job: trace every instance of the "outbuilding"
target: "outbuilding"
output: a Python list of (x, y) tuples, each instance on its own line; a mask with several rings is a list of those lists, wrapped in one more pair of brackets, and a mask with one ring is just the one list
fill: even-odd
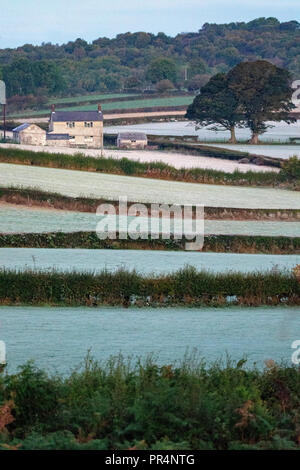
[(148, 146), (148, 141), (147, 137), (145, 133), (133, 132), (126, 132), (122, 133), (119, 133), (117, 139), (117, 144), (118, 148), (129, 149), (144, 149)]
[(13, 129), (13, 140), (17, 143), (24, 145), (33, 145), (44, 146), (46, 143), (46, 131), (34, 124), (25, 123)]

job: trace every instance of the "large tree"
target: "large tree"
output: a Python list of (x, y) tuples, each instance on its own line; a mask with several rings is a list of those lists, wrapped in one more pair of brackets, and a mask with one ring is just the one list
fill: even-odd
[(234, 67), (228, 74), (228, 85), (242, 109), (246, 123), (252, 133), (250, 143), (255, 144), (259, 143), (259, 135), (263, 134), (271, 126), (267, 121), (283, 121), (290, 123), (295, 121), (290, 115), (291, 110), (295, 107), (292, 101), (293, 90), (291, 87), (291, 77), (289, 72), (266, 61), (260, 60), (252, 62), (243, 62)]
[(176, 82), (177, 76), (177, 72), (175, 63), (172, 59), (164, 58), (159, 58), (152, 61), (147, 69), (146, 74), (146, 79), (154, 83), (160, 82), (162, 80), (169, 80), (173, 83)]
[(10, 65), (3, 66), (3, 78), (7, 86), (7, 92), (9, 97), (16, 95), (24, 96), (38, 93), (39, 89), (47, 90), (48, 93), (56, 93), (64, 90), (66, 85), (61, 72), (57, 65), (52, 61), (48, 61), (44, 60), (32, 62), (24, 58), (15, 59)]
[(229, 88), (228, 83), (227, 74), (221, 73), (212, 77), (207, 84), (202, 87), (199, 95), (196, 96), (193, 102), (188, 108), (186, 117), (196, 122), (198, 126), (204, 126), (213, 125), (212, 130), (216, 129), (216, 124), (231, 132), (229, 143), (236, 143), (235, 127), (243, 125), (243, 117), (240, 112), (238, 100), (237, 100), (234, 92)]

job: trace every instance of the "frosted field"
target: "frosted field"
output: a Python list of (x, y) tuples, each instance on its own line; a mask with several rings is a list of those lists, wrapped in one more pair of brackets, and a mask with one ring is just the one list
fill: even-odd
[(109, 200), (118, 200), (120, 196), (125, 196), (129, 201), (155, 203), (203, 205), (209, 207), (247, 208), (292, 209), (300, 209), (300, 192), (267, 188), (234, 187), (176, 182), (142, 178), (77, 171), (8, 164), (0, 163), (0, 187), (16, 187), (33, 188), (57, 193), (73, 197), (80, 197), (101, 198)]
[(20, 365), (31, 359), (35, 360), (37, 365), (51, 372), (68, 373), (82, 362), (89, 349), (94, 358), (99, 361), (108, 359), (110, 355), (139, 356), (143, 358), (152, 353), (159, 364), (170, 364), (177, 360), (182, 360), (185, 353), (196, 348), (200, 355), (208, 361), (214, 361), (222, 358), (226, 361), (226, 353), (236, 362), (247, 355), (249, 368), (255, 362), (257, 367), (262, 368), (265, 360), (272, 359), (277, 362), (285, 361), (291, 365), (292, 345), (300, 328), (299, 308), (281, 307), (242, 308), (238, 307), (226, 308), (154, 308), (125, 309), (119, 308), (54, 308), (32, 307), (0, 307), (0, 337), (6, 344), (7, 350), (8, 370), (11, 374)]
[[(0, 203), (0, 233), (31, 233), (54, 232), (60, 232), (95, 231), (98, 222), (103, 218), (92, 213), (77, 212), (30, 208), (23, 206), (17, 206)], [(204, 227), (205, 234), (240, 235), (251, 235), (280, 236), (300, 237), (300, 222), (262, 221), (244, 221), (222, 220), (204, 220)], [(140, 217), (123, 217), (121, 220), (122, 226), (124, 222), (129, 229), (133, 222), (140, 223), (142, 227), (148, 226), (150, 231), (151, 220)], [(120, 216), (111, 216), (105, 220), (116, 220), (116, 226), (119, 226)], [(162, 231), (162, 224), (159, 220), (159, 231)], [(173, 218), (171, 221), (171, 230), (173, 233)], [(142, 231), (142, 229), (137, 228), (137, 231)]]
[(199, 271), (204, 270), (221, 273), (231, 271), (247, 272), (277, 270), (292, 270), (300, 261), (300, 255), (269, 255), (247, 254), (184, 252), (177, 252), (142, 250), (105, 250), (71, 249), (15, 248), (0, 248), (0, 268), (23, 270), (27, 269), (50, 271), (54, 269), (59, 271), (98, 272), (104, 269), (112, 271), (122, 268), (130, 271), (134, 269), (142, 274), (161, 274), (173, 272), (188, 265), (193, 266)]
[[(279, 169), (273, 167), (262, 165), (260, 166), (252, 164), (240, 164), (236, 161), (210, 157), (188, 155), (164, 151), (152, 151), (148, 150), (142, 151), (136, 151), (132, 150), (128, 151), (112, 150), (106, 150), (104, 153), (105, 156), (120, 159), (124, 157), (133, 160), (143, 162), (157, 162), (159, 161), (165, 163), (178, 169), (184, 168), (189, 169), (193, 168), (212, 169), (228, 173), (232, 173), (237, 170), (244, 173), (248, 171), (261, 172), (279, 172)], [(299, 156), (300, 154), (300, 145), (299, 147)]]
[[(236, 170), (243, 172), (251, 171), (260, 172), (270, 171), (279, 172), (279, 169), (263, 165), (259, 166), (252, 164), (240, 164), (235, 161), (210, 157), (186, 155), (180, 153), (176, 153), (164, 151), (138, 150), (114, 150), (106, 149), (103, 153), (104, 157), (117, 159), (127, 158), (131, 160), (143, 162), (162, 162), (170, 165), (178, 169), (183, 168), (195, 168), (212, 169), (232, 173)], [(89, 157), (99, 158), (101, 154), (98, 149), (78, 149), (58, 147), (32, 146), (26, 145), (0, 144), (0, 148), (13, 148), (33, 151), (34, 152), (44, 152), (58, 154), (66, 154), (73, 155), (79, 152)]]
[[(195, 126), (192, 122), (184, 121), (180, 121), (176, 122), (147, 123), (127, 126), (106, 126), (104, 129), (104, 133), (113, 134), (121, 132), (139, 131), (144, 132), (147, 134), (181, 136), (185, 135), (189, 136), (198, 135), (199, 140), (219, 140), (223, 142), (229, 139), (230, 135), (228, 131), (211, 131), (206, 127), (201, 129), (195, 130)], [(283, 122), (275, 123), (269, 123), (275, 127), (269, 129), (265, 134), (261, 136), (261, 140), (265, 142), (274, 142), (272, 141), (289, 142), (289, 137), (300, 137), (300, 119), (295, 123), (289, 125)], [(251, 135), (249, 129), (237, 129), (236, 134), (238, 139), (249, 139)]]
[[(239, 144), (235, 145), (225, 144), (212, 144), (212, 146), (226, 149), (230, 149), (238, 151), (247, 152), (253, 154), (272, 157), (277, 158), (287, 159), (293, 156), (300, 158), (300, 145), (266, 145), (268, 144), (260, 145), (255, 145)], [(240, 168), (242, 165), (237, 166)]]

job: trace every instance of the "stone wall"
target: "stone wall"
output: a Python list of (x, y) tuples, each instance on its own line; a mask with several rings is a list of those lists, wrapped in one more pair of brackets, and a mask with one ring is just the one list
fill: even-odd
[(61, 140), (61, 139), (59, 140), (47, 140), (46, 143), (47, 146), (55, 147), (59, 146), (60, 147), (69, 147), (69, 140), (67, 139)]

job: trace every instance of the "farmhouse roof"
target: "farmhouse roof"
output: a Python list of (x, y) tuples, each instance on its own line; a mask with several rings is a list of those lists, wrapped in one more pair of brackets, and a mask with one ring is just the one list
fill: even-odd
[(118, 139), (131, 140), (147, 140), (147, 137), (145, 133), (137, 132), (123, 132), (118, 134)]
[(69, 134), (63, 134), (47, 133), (46, 136), (46, 140), (69, 140), (70, 137)]
[(103, 116), (102, 112), (96, 111), (53, 111), (50, 118), (53, 122), (88, 122), (103, 121)]
[(26, 129), (32, 125), (29, 123), (24, 123), (13, 129), (13, 132), (20, 132)]

